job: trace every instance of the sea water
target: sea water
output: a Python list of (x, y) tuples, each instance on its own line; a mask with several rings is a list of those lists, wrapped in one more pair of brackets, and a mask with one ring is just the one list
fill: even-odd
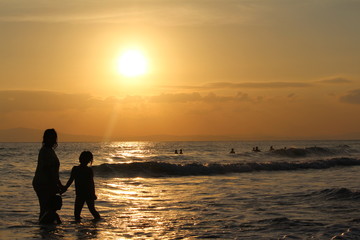
[[(88, 209), (84, 205), (81, 223), (76, 223), (73, 218), (74, 185), (63, 196), (63, 208), (58, 212), (62, 220), (62, 224), (37, 224), (39, 210), (38, 201), (31, 184), (41, 143), (0, 143), (0, 239), (199, 239), (360, 239), (360, 141), (300, 141), (240, 142), (121, 142), (99, 143), (60, 143), (56, 151), (61, 163), (60, 170), (61, 181), (65, 184), (69, 177), (72, 166), (77, 165), (80, 151), (88, 150), (94, 153), (93, 169), (97, 196), (96, 207), (102, 216), (101, 221), (93, 221)], [(251, 151), (257, 145), (262, 152)], [(174, 154), (175, 150), (181, 150), (184, 154)], [(236, 153), (229, 153), (233, 147)], [(270, 151), (270, 146), (274, 147), (275, 151)]]

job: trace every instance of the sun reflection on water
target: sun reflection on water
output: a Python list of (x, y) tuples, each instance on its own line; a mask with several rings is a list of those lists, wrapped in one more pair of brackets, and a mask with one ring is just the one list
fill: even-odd
[(109, 146), (112, 150), (112, 152), (108, 155), (111, 157), (106, 158), (107, 161), (113, 163), (131, 163), (135, 161), (140, 161), (146, 158), (147, 157), (151, 156), (151, 148), (148, 147), (153, 143), (145, 142), (114, 142), (109, 145)]
[(108, 217), (106, 222), (108, 233), (104, 232), (104, 236), (119, 236), (113, 232), (121, 231), (126, 234), (125, 238), (138, 239), (150, 238), (155, 239), (169, 239), (169, 234), (175, 236), (176, 232), (177, 219), (181, 218), (181, 210), (174, 206), (174, 199), (177, 203), (182, 196), (168, 196), (166, 191), (156, 183), (154, 184), (147, 179), (141, 178), (125, 179), (127, 178), (114, 178), (108, 179), (103, 183), (98, 192), (99, 198), (108, 203), (107, 206), (102, 206), (101, 212), (107, 212)]

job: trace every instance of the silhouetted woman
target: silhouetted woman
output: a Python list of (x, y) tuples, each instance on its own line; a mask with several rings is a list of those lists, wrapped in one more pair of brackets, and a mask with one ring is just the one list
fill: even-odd
[(39, 200), (40, 210), (39, 221), (44, 213), (50, 210), (51, 206), (51, 199), (53, 199), (56, 194), (60, 192), (60, 190), (63, 186), (60, 181), (59, 176), (59, 171), (60, 163), (58, 158), (54, 150), (57, 146), (57, 132), (53, 129), (47, 129), (44, 133), (43, 138), (42, 147), (39, 152), (37, 166), (34, 178), (33, 179), (33, 187), (37, 195)]

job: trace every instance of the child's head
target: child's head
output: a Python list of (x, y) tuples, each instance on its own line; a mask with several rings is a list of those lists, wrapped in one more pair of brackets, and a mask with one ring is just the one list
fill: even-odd
[(93, 154), (89, 151), (84, 151), (80, 154), (79, 158), (79, 162), (82, 164), (83, 164), (87, 165), (88, 163), (92, 164), (93, 160)]

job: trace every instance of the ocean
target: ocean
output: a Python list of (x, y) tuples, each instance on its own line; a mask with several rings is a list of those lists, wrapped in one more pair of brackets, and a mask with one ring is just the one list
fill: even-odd
[[(71, 168), (78, 163), (79, 154), (85, 150), (93, 152), (94, 156), (93, 170), (97, 196), (96, 207), (103, 219), (95, 222), (85, 205), (82, 213), (83, 220), (77, 224), (73, 219), (74, 185), (63, 195), (63, 208), (58, 212), (62, 220), (62, 224), (38, 224), (37, 219), (39, 210), (37, 198), (31, 184), (37, 162), (37, 155), (42, 143), (0, 143), (0, 239), (257, 239), (360, 239), (360, 141), (279, 141), (239, 142), (120, 142), (98, 143), (60, 143), (56, 151), (61, 163), (60, 170), (61, 181), (64, 185), (69, 177)], [(175, 150), (181, 150), (184, 154), (174, 154)], [(257, 152), (251, 151), (257, 146), (261, 151)], [(236, 153), (229, 153), (232, 148)], [(270, 151), (272, 145), (274, 150)]]

